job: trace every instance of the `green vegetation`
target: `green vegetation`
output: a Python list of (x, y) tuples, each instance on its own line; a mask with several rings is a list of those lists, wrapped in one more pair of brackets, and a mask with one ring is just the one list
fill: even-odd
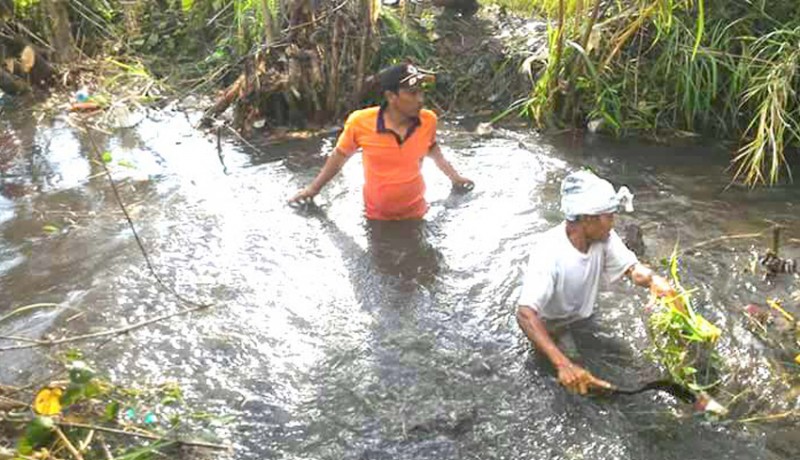
[(716, 373), (713, 368), (717, 361), (713, 348), (722, 332), (693, 309), (691, 301), (691, 293), (681, 285), (678, 272), (677, 247), (668, 263), (670, 278), (678, 293), (675, 298), (659, 298), (647, 322), (653, 348), (652, 353), (654, 359), (665, 367), (676, 382), (695, 390), (703, 390), (718, 383), (714, 378)]
[(739, 140), (740, 146), (734, 159), (736, 175), (749, 184), (778, 181), (786, 165), (786, 152), (796, 150), (800, 142), (800, 112), (796, 92), (800, 85), (796, 70), (799, 62), (800, 12), (793, 1), (739, 0), (632, 0), (609, 2), (598, 0), (486, 0), (521, 13), (545, 15), (549, 22), (547, 68), (539, 76), (522, 111), (541, 126), (585, 125), (593, 122), (618, 135), (646, 132), (660, 134), (679, 131)]
[[(800, 28), (800, 11), (793, 1), (739, 0), (483, 0), (483, 4), (530, 17), (544, 17), (544, 29), (527, 35), (541, 34), (545, 45), (539, 53), (529, 41), (514, 42), (520, 22), (495, 10), (470, 18), (439, 14), (410, 2), (399, 8), (386, 7), (376, 0), (306, 2), (299, 0), (92, 0), (82, 1), (0, 0), (0, 59), (15, 58), (24, 42), (45, 49), (56, 64), (76, 66), (92, 57), (112, 56), (118, 72), (128, 65), (126, 73), (179, 89), (180, 94), (226, 88), (225, 101), (209, 112), (212, 117), (234, 103), (240, 130), (268, 115), (276, 124), (300, 127), (339, 117), (370, 96), (365, 78), (384, 65), (409, 58), (441, 75), (431, 101), (442, 110), (453, 108), (518, 112), (545, 128), (586, 127), (619, 135), (701, 135), (737, 141), (733, 172), (748, 184), (774, 183), (788, 172), (787, 159), (800, 145), (800, 106), (797, 101)], [(496, 37), (499, 30), (512, 33), (501, 44)], [(164, 92), (152, 91), (141, 96), (152, 99)]]

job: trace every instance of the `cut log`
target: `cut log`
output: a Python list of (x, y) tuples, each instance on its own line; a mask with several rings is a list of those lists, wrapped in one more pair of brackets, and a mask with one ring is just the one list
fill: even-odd
[(52, 79), (54, 73), (52, 67), (42, 54), (34, 49), (32, 46), (28, 45), (23, 50), (20, 57), (20, 63), (22, 70), (28, 77), (30, 82), (33, 86), (44, 87), (48, 86)]
[(210, 120), (224, 112), (233, 102), (238, 97), (245, 82), (245, 75), (241, 75), (235, 82), (228, 87), (217, 101), (214, 106), (209, 109), (204, 116), (204, 121), (210, 122)]

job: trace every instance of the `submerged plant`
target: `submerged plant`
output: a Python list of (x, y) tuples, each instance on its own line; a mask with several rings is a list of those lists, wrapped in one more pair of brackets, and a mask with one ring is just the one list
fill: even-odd
[(681, 285), (678, 273), (677, 247), (668, 261), (670, 278), (677, 292), (676, 296), (669, 298), (660, 298), (655, 301), (652, 313), (647, 322), (653, 348), (652, 354), (656, 361), (664, 365), (675, 381), (691, 389), (700, 390), (714, 386), (719, 382), (709, 380), (715, 373), (713, 367), (717, 360), (713, 348), (721, 334), (720, 329), (708, 321), (692, 307), (691, 292)]

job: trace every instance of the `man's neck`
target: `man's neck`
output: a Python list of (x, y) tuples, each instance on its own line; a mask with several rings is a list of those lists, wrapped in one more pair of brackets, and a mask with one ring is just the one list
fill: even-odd
[(412, 120), (401, 113), (391, 106), (387, 105), (384, 111), (384, 122), (387, 129), (391, 129), (396, 131), (403, 132), (412, 124)]
[(578, 222), (566, 221), (566, 233), (569, 240), (576, 249), (582, 253), (586, 254), (592, 242), (586, 236), (580, 223)]

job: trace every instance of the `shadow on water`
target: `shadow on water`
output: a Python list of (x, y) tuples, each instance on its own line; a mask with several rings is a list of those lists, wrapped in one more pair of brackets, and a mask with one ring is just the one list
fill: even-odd
[[(422, 285), (430, 285), (441, 270), (443, 259), (441, 253), (429, 242), (429, 235), (435, 225), (423, 219), (419, 220), (393, 221), (365, 220), (364, 230), (368, 244), (366, 250), (362, 249), (351, 236), (341, 230), (327, 215), (323, 208), (311, 203), (302, 207), (298, 212), (302, 215), (319, 220), (335, 245), (339, 248), (352, 274), (370, 273), (380, 274), (386, 277), (383, 281), (388, 282), (394, 278), (414, 281)], [(353, 279), (354, 288), (358, 290), (363, 280)], [(371, 282), (366, 284), (382, 285), (382, 282)]]

